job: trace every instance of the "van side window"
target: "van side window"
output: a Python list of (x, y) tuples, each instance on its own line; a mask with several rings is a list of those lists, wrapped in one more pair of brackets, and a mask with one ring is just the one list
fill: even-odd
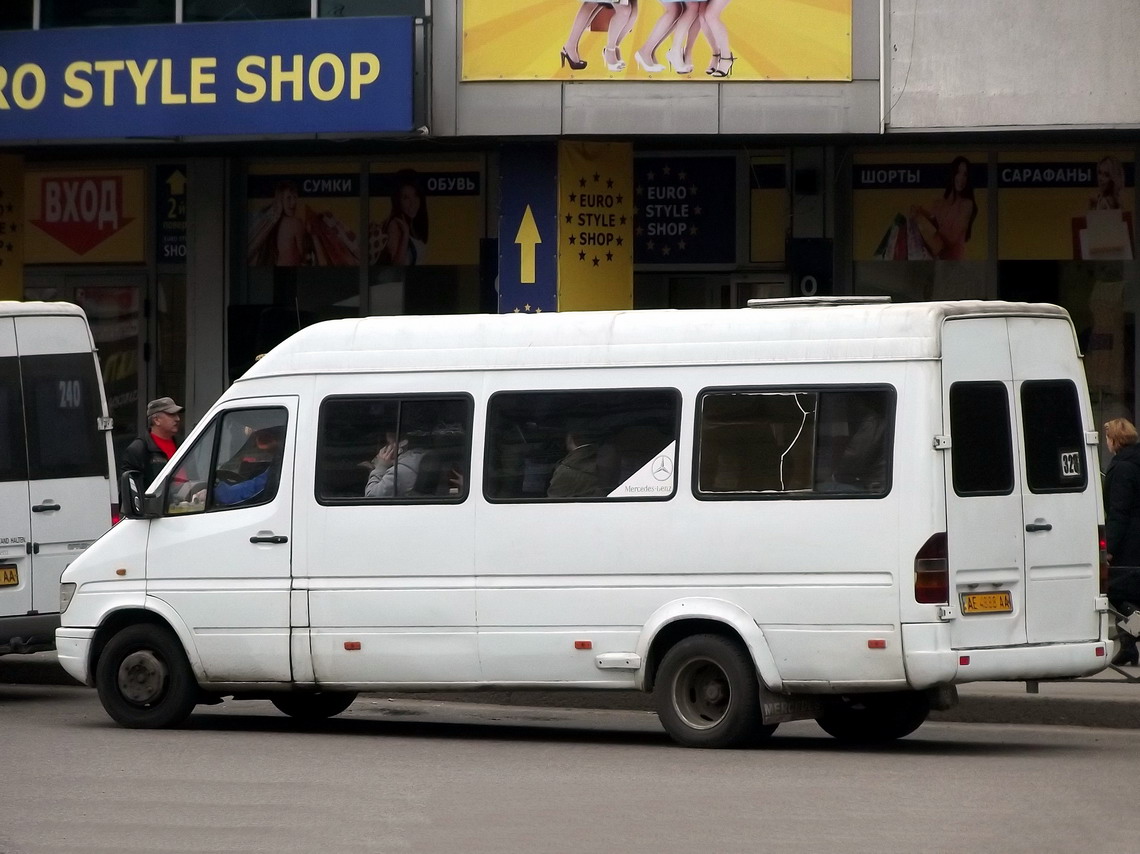
[(678, 392), (670, 389), (596, 391), (501, 392), (492, 396), (489, 405), (483, 494), (490, 501), (645, 499), (667, 499), (675, 492), (676, 442), (680, 408)]
[(1004, 383), (994, 382), (959, 382), (952, 384), (949, 392), (952, 478), (955, 492), (961, 496), (1006, 495), (1012, 492), (1014, 485), (1012, 446), (1008, 395)]
[(165, 507), (168, 515), (224, 510), (267, 503), (275, 497), (280, 479), (287, 424), (287, 411), (279, 406), (257, 409), (242, 409), (228, 411), (218, 416), (183, 457), (165, 485)]
[(27, 479), (27, 462), (18, 358), (14, 357), (0, 358), (0, 482), (9, 481), (21, 481)]
[(98, 429), (98, 418), (102, 415), (99, 387), (91, 353), (28, 356), (20, 358), (27, 429), (29, 478), (33, 480), (95, 476), (108, 477), (105, 436)]
[(459, 502), (467, 496), (470, 465), (470, 440), (473, 405), (470, 396), (456, 394), (444, 396), (425, 395), (327, 398), (321, 405), (317, 439), (316, 497), (321, 504), (355, 504), (400, 501)]
[(698, 408), (696, 497), (700, 498), (740, 498), (883, 497), (890, 491), (891, 457), (895, 395), (890, 387), (745, 389), (707, 390), (700, 395)]
[(1068, 380), (1025, 381), (1021, 388), (1021, 407), (1026, 446), (1027, 485), (1033, 493), (1083, 492), (1088, 482), (1084, 437), (1078, 393), (1075, 384)]

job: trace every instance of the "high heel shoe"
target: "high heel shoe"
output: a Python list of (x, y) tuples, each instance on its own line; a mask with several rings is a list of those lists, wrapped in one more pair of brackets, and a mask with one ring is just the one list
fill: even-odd
[(636, 51), (634, 55), (638, 66), (644, 71), (652, 73), (660, 72), (665, 70), (666, 66), (655, 62), (644, 59), (640, 51)]
[(710, 61), (710, 65), (706, 68), (705, 73), (707, 75), (713, 75), (719, 65), (720, 55), (718, 52), (711, 55)]
[(560, 67), (563, 67), (568, 64), (572, 70), (581, 70), (587, 68), (587, 62), (581, 59), (575, 60), (570, 57), (566, 48), (562, 48), (560, 56)]
[[(720, 58), (715, 69), (710, 75), (715, 78), (725, 78), (731, 75), (733, 64), (736, 58), (734, 55), (728, 55)], [(728, 63), (727, 68), (722, 69), (721, 65), (726, 62)]]
[(608, 70), (613, 71), (622, 71), (627, 67), (625, 62), (621, 59), (618, 48), (613, 48), (603, 47), (603, 59)]
[(676, 44), (666, 52), (666, 58), (670, 65), (677, 74), (690, 74), (693, 70), (693, 65), (690, 63), (686, 64), (683, 59), (682, 53)]

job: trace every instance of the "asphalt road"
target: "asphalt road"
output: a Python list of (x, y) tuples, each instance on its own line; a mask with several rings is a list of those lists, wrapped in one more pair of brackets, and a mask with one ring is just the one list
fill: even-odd
[(338, 718), (309, 729), (277, 713), (268, 702), (229, 703), (200, 709), (180, 731), (134, 731), (118, 728), (104, 714), (93, 691), (64, 685), (0, 685), (0, 777), (0, 854), (128, 854), (132, 852), (403, 852), (485, 854), (780, 852), (1135, 851), (1137, 835), (1127, 819), (1136, 799), (1130, 782), (1140, 750), (1140, 732), (1083, 727), (930, 723), (890, 748), (845, 749), (808, 721), (783, 725), (763, 748), (742, 751), (696, 751), (673, 746), (650, 712), (516, 707), (364, 697)]

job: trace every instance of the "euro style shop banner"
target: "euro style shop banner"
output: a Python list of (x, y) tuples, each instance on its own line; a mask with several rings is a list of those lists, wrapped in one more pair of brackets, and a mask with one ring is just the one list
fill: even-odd
[(561, 142), (558, 154), (559, 184), (558, 213), (558, 310), (596, 310), (633, 308), (633, 165), (632, 146), (625, 143)]
[(75, 28), (44, 31), (0, 31), (0, 139), (159, 138), (207, 135), (410, 131), (413, 120), (413, 22), (412, 18), (367, 17), (363, 18)]
[(477, 158), (449, 161), (379, 161), (369, 164), (369, 188), (368, 263), (372, 266), (479, 265), (479, 241), (484, 232), (483, 163)]
[(24, 249), (26, 263), (134, 263), (144, 261), (146, 211), (144, 187), (144, 171), (140, 169), (100, 169), (92, 167), (78, 170), (26, 171), (24, 179)]
[(983, 152), (944, 151), (909, 154), (894, 152), (881, 154), (865, 153), (858, 155), (852, 169), (854, 226), (853, 255), (855, 261), (982, 260), (987, 259), (987, 155)]
[(1004, 153), (999, 156), (998, 179), (999, 243), (998, 252), (1000, 260), (1073, 260), (1096, 261), (1130, 260), (1134, 257), (1135, 235), (1135, 175), (1133, 157), (1128, 151), (1098, 151), (1077, 152), (1030, 152)]
[(23, 159), (17, 155), (0, 155), (0, 299), (18, 300), (23, 298)]
[(361, 191), (359, 170), (353, 166), (303, 166), (294, 171), (286, 166), (276, 164), (250, 167), (247, 179), (248, 235), (246, 251), (247, 263), (251, 266), (357, 266), (360, 262), (358, 231)]
[(551, 2), (547, 0), (462, 0), (463, 30), (462, 79), (467, 80), (609, 80), (681, 80), (721, 82), (779, 80), (851, 80), (851, 0), (798, 0), (667, 2), (632, 0)]
[(736, 157), (665, 157), (640, 157), (635, 160), (635, 264), (730, 264), (735, 262), (736, 210)]

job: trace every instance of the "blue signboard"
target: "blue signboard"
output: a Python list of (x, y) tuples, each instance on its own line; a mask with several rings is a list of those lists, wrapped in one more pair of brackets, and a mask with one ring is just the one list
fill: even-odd
[(735, 262), (736, 221), (736, 160), (731, 157), (640, 157), (635, 160), (635, 264), (729, 264)]
[(246, 134), (367, 133), (411, 130), (413, 119), (413, 18), (374, 18), (210, 23), (0, 32), (0, 139), (153, 138)]
[(186, 196), (187, 172), (185, 164), (161, 164), (155, 168), (155, 244), (158, 263), (185, 263), (187, 250), (186, 237)]
[(499, 313), (537, 313), (557, 310), (557, 220), (558, 164), (557, 149), (555, 144), (503, 145), (500, 153), (501, 195), (499, 235)]

